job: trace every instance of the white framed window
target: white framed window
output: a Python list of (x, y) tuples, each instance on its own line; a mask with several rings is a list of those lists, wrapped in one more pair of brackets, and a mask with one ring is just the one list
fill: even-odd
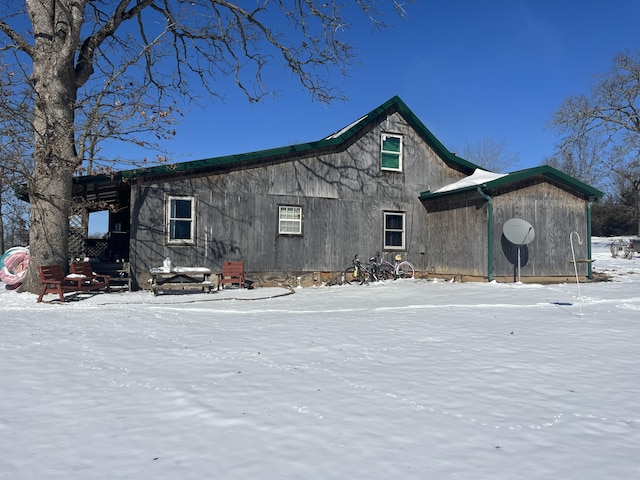
[(282, 235), (302, 235), (302, 207), (298, 206), (279, 206), (278, 225), (278, 233)]
[(405, 214), (401, 212), (384, 212), (384, 249), (391, 250), (405, 250)]
[(167, 196), (167, 239), (169, 244), (195, 244), (195, 198), (191, 196)]
[(402, 163), (402, 136), (393, 134), (382, 134), (381, 139), (381, 170), (402, 171), (403, 166)]

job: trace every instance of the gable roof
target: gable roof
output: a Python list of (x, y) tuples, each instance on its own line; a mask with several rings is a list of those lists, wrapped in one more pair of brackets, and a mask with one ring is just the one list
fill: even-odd
[(498, 176), (492, 179), (491, 176), (480, 176), (478, 182), (468, 181), (473, 175), (450, 186), (446, 186), (433, 192), (426, 191), (420, 194), (420, 200), (427, 200), (460, 194), (481, 188), (484, 190), (489, 190), (523, 181), (537, 176), (541, 176), (566, 186), (580, 195), (587, 199), (591, 198), (598, 199), (605, 195), (601, 191), (582, 182), (548, 165), (544, 165), (510, 173), (505, 175)]
[(183, 174), (192, 174), (221, 171), (248, 166), (258, 166), (331, 151), (339, 151), (346, 148), (349, 144), (383, 116), (398, 112), (418, 134), (438, 155), (448, 165), (464, 173), (472, 173), (478, 166), (450, 152), (428, 129), (397, 95), (378, 107), (345, 127), (318, 141), (299, 144), (251, 152), (177, 163), (120, 171), (110, 175), (91, 175), (74, 178), (74, 183), (79, 185), (100, 182), (109, 182), (142, 178), (162, 177)]

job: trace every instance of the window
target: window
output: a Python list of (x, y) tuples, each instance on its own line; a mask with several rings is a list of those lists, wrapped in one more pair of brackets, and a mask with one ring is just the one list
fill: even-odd
[(195, 199), (192, 197), (168, 197), (168, 210), (167, 214), (168, 222), (168, 243), (191, 244), (195, 243)]
[(396, 212), (384, 212), (384, 249), (401, 250), (405, 248), (405, 232), (404, 228), (405, 222), (405, 214)]
[(398, 135), (387, 134), (383, 134), (381, 141), (381, 168), (385, 170), (402, 171), (402, 137)]
[(279, 218), (278, 233), (286, 235), (302, 235), (302, 208), (298, 206), (279, 206)]

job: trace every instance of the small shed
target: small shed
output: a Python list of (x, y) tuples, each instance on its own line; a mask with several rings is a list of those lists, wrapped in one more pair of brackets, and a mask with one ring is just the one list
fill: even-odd
[[(591, 259), (591, 205), (602, 196), (601, 192), (549, 166), (542, 166), (505, 174), (499, 174), (478, 170), (468, 177), (431, 192), (421, 192), (420, 199), (427, 213), (428, 274), (509, 281), (522, 277), (530, 281), (568, 277), (575, 274), (571, 247), (572, 233), (575, 257), (583, 261), (578, 264), (580, 275), (592, 277)], [(523, 219), (535, 231), (532, 242), (516, 245), (505, 236), (504, 225), (511, 219)]]

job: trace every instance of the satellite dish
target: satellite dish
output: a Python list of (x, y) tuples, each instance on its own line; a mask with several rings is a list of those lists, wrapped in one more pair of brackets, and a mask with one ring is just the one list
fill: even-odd
[(530, 243), (535, 239), (535, 232), (532, 226), (526, 220), (519, 218), (512, 218), (503, 224), (503, 234), (510, 242), (518, 246), (517, 251), (518, 251), (517, 270), (517, 280), (520, 281), (521, 259), (521, 247)]
[(503, 227), (503, 234), (510, 242), (516, 245), (525, 245), (531, 243), (535, 237), (535, 232), (531, 224), (520, 218), (513, 218), (507, 221), (506, 221)]

